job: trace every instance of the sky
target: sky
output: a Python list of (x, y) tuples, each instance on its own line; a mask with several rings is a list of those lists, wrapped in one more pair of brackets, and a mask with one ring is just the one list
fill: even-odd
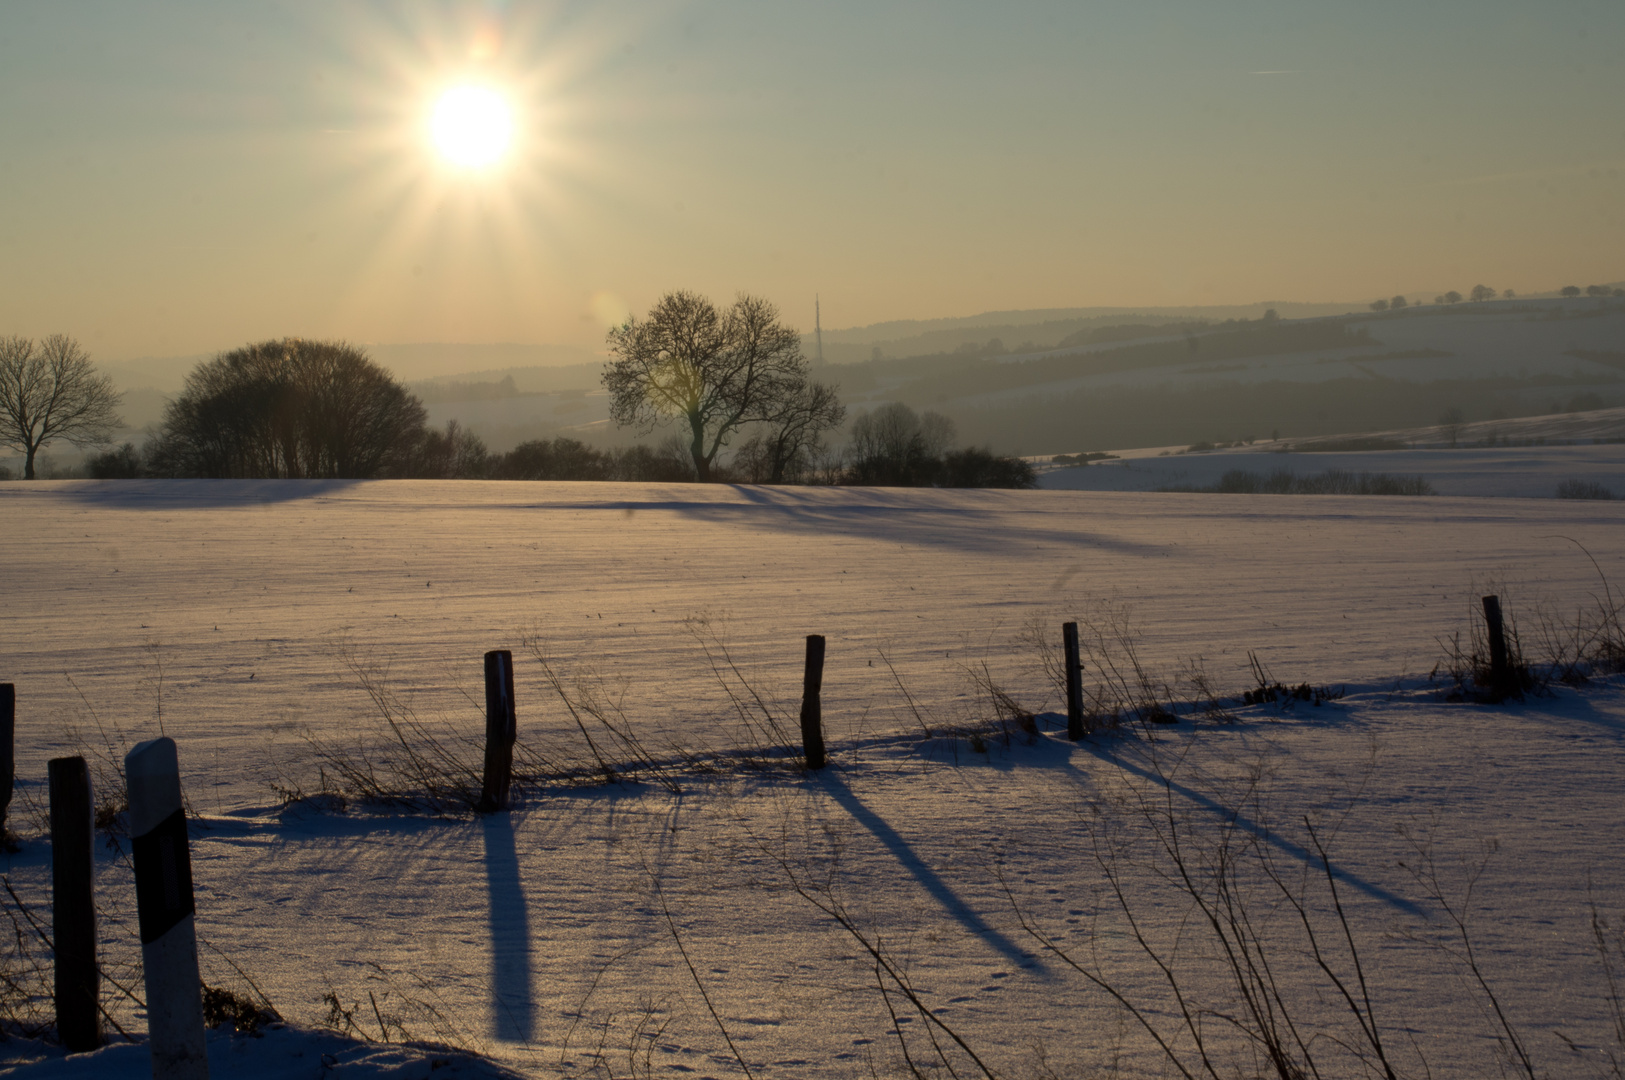
[[(1550, 3), (1255, 0), (820, 2), (377, 3), (12, 0), (0, 7), (0, 334), (73, 333), (100, 359), (203, 353), (286, 334), (367, 342), (601, 343), (606, 327), (679, 287), (727, 300), (742, 290), (772, 299), (792, 326), (810, 331), (816, 294), (826, 327), (1037, 308), (1333, 301), (1488, 285), (1527, 292), (1625, 278), (1625, 5), (1613, 0), (1556, 0)], [(444, 90), (472, 83), (497, 92), (512, 110), (513, 142), (497, 166), (470, 170), (445, 161), (428, 136), (431, 108)]]

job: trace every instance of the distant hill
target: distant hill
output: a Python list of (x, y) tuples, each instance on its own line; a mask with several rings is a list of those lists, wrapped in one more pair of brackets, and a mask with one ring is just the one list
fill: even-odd
[[(971, 344), (981, 349), (996, 339), (1003, 351), (1030, 351), (1054, 347), (1068, 337), (1123, 325), (1159, 326), (1190, 321), (1211, 322), (1260, 318), (1266, 310), (1274, 309), (1283, 319), (1300, 319), (1345, 314), (1367, 309), (1365, 303), (1313, 303), (1265, 302), (1249, 305), (1197, 307), (1102, 307), (989, 312), (972, 316), (929, 320), (898, 320), (845, 329), (827, 329), (822, 333), (825, 362), (843, 364), (873, 360), (876, 348), (884, 359), (948, 353)], [(814, 357), (816, 344), (812, 333), (803, 334), (803, 351)]]
[(1048, 454), (1260, 438), (1321, 436), (1435, 424), (1449, 411), (1471, 422), (1625, 405), (1625, 301), (1585, 299), (1525, 300), (1415, 307), (1394, 312), (1206, 324), (1172, 320), (1159, 327), (1146, 322), (1127, 340), (1095, 340), (1074, 334), (1067, 347), (1012, 354), (980, 348), (824, 367), (818, 376), (840, 385), (842, 398), (853, 412), (892, 401), (943, 413), (955, 422), (963, 440), (1018, 454)]

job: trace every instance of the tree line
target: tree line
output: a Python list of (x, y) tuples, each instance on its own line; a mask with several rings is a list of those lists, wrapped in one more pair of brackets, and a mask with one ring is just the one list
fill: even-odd
[[(616, 424), (648, 434), (667, 425), (679, 430), (658, 446), (600, 449), (568, 437), (528, 441), (505, 453), (492, 453), (476, 435), (451, 420), (443, 430), (429, 427), (423, 402), (355, 345), (290, 338), (250, 344), (197, 365), (143, 447), (127, 443), (91, 457), (87, 469), (94, 478), (404, 478), (864, 484), (895, 486), (1031, 487), (1035, 471), (1025, 462), (976, 447), (953, 449), (951, 421), (895, 403), (854, 418), (851, 446), (835, 450), (827, 438), (847, 420), (836, 387), (811, 381), (796, 331), (782, 325), (771, 303), (746, 295), (724, 310), (695, 294), (675, 291), (660, 299), (645, 320), (631, 319), (609, 332), (610, 360), (603, 375)], [(31, 479), (38, 448), (57, 438), (82, 446), (104, 444), (117, 425), (118, 395), (72, 339), (58, 335), (37, 347), (20, 339), (0, 339), (0, 441), (24, 452)]]
[[(1499, 298), (1508, 300), (1516, 299), (1517, 295), (1513, 289), (1505, 289), (1498, 294), (1494, 288), (1483, 284), (1473, 286), (1467, 296), (1453, 289), (1435, 297), (1433, 303), (1437, 305), (1452, 305), (1462, 303), (1465, 299), (1477, 303)], [(1591, 285), (1582, 290), (1579, 286), (1570, 285), (1562, 288), (1559, 294), (1565, 298), (1575, 298), (1583, 295), (1595, 298), (1625, 298), (1625, 288), (1614, 288), (1602, 285)], [(1404, 295), (1396, 295), (1391, 298), (1379, 298), (1369, 304), (1370, 310), (1378, 312), (1406, 309), (1410, 305)]]

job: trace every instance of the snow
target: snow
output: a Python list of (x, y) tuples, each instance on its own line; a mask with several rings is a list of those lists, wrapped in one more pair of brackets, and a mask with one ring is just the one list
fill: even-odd
[(1265, 476), (1283, 469), (1305, 477), (1333, 470), (1423, 477), (1438, 495), (1552, 499), (1559, 483), (1570, 479), (1599, 483), (1619, 497), (1625, 497), (1625, 443), (1599, 445), (1507, 447), (1345, 452), (1271, 452), (1265, 443), (1252, 448), (1134, 457), (1046, 471), (1040, 475), (1040, 486), (1051, 490), (1146, 492), (1177, 486), (1209, 487), (1231, 470), (1244, 470)]
[[(453, 1044), (527, 1075), (743, 1075), (710, 1010), (757, 1076), (848, 1077), (903, 1068), (870, 954), (792, 885), (840, 909), (903, 970), (924, 1002), (1003, 1076), (1077, 1065), (1141, 1076), (1164, 1071), (1120, 1009), (1039, 942), (1110, 970), (1138, 1000), (1157, 988), (1106, 891), (1097, 837), (1125, 842), (1121, 869), (1148, 933), (1167, 943), (1186, 913), (1154, 874), (1135, 792), (1166, 801), (1199, 837), (1238, 821), (1285, 869), (1313, 871), (1300, 819), (1323, 829), (1390, 1041), (1443, 1077), (1493, 1073), (1498, 1049), (1482, 997), (1447, 953), (1449, 923), (1417, 882), (1414, 837), (1425, 839), (1447, 894), (1469, 910), (1477, 957), (1544, 1073), (1602, 1074), (1613, 1022), (1590, 931), (1590, 904), (1621, 918), (1625, 686), (1611, 678), (1504, 707), (1449, 703), (1427, 674), (1490, 587), (1531, 633), (1538, 602), (1568, 612), (1600, 591), (1597, 570), (1625, 583), (1625, 503), (1523, 499), (1240, 496), (1059, 491), (971, 492), (574, 484), (137, 481), (3, 484), (4, 679), (18, 684), (18, 852), (3, 870), (27, 905), (49, 912), (49, 845), (39, 831), (45, 759), (66, 753), (110, 754), (162, 730), (178, 740), (189, 801), (205, 979), (242, 990), (245, 972), (291, 1023), (261, 1039), (213, 1037), (223, 1075), (320, 1076), (321, 1053), (356, 1057), (335, 1075), (411, 1075), (432, 1052), (355, 1043), (320, 1029), (330, 991), (364, 1033)], [(352, 666), (370, 666), (437, 731), (481, 731), (481, 653), (513, 647), (522, 741), (549, 749), (582, 744), (520, 638), (535, 633), (565, 676), (615, 694), (649, 748), (734, 746), (741, 725), (699, 645), (720, 643), (793, 730), (804, 634), (829, 636), (823, 700), (833, 768), (683, 775), (677, 792), (641, 782), (548, 790), (490, 818), (280, 804), (272, 780), (316, 784), (307, 731), (339, 741), (376, 738), (377, 720)], [(1237, 724), (1178, 723), (1148, 742), (1120, 735), (1066, 743), (1025, 628), (1128, 608), (1147, 668), (1172, 683), (1190, 657), (1228, 694), (1247, 686), (1250, 651), (1284, 682), (1346, 687), (1340, 702), (1240, 709)], [(65, 1060), (18, 1040), (0, 1047), (0, 1072), (22, 1076), (145, 1076), (139, 1044)], [(128, 860), (105, 848), (98, 868), (105, 956), (138, 985)], [(992, 713), (966, 675), (981, 667), (1042, 718), (1037, 735), (971, 739), (950, 729)], [(1194, 989), (1223, 990), (1196, 946), (1183, 955)], [(920, 1015), (901, 1005), (909, 1048), (929, 1055)], [(139, 1033), (140, 1009), (110, 997), (115, 1018)], [(1300, 1007), (1337, 1023), (1335, 1006), (1307, 994)], [(1467, 901), (1466, 872), (1496, 843)], [(1283, 972), (1305, 968), (1295, 946), (1280, 954)]]
[[(256, 1035), (236, 1035), (222, 1028), (208, 1034), (209, 1075), (247, 1080), (292, 1080), (296, 1078), (387, 1078), (397, 1080), (503, 1080), (515, 1077), (510, 1070), (466, 1053), (429, 1046), (371, 1044), (329, 1032), (279, 1024)], [(54, 1080), (147, 1080), (153, 1073), (145, 1041), (117, 1041), (93, 1053), (66, 1056), (60, 1048), (41, 1044), (8, 1045), (8, 1059), (0, 1067), (0, 1075), (17, 1075)]]

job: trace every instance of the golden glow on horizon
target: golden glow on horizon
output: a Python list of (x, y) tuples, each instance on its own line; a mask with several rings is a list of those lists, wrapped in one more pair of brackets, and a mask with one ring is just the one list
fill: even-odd
[(438, 97), (430, 117), (430, 137), (436, 149), (445, 160), (461, 168), (478, 170), (492, 167), (506, 156), (513, 141), (514, 127), (513, 110), (505, 98), (491, 87), (478, 85), (462, 85), (447, 90)]

